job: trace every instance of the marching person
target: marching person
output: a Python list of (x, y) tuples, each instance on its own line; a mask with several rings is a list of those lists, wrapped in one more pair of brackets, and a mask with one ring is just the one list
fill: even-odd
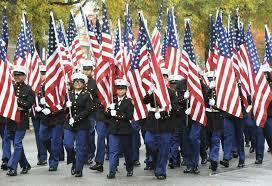
[[(86, 88), (87, 91), (90, 92), (92, 98), (95, 105), (99, 102), (99, 98), (98, 98), (96, 82), (93, 78), (94, 59), (92, 57), (92, 60), (84, 60), (81, 64), (83, 68), (83, 72), (88, 78), (88, 80)], [(95, 154), (96, 147), (95, 142), (95, 132), (96, 116), (96, 112), (95, 112), (90, 115), (89, 117), (90, 125), (90, 129), (88, 133), (88, 157), (87, 164), (91, 164), (93, 163), (92, 159), (94, 158)]]
[[(44, 87), (41, 87), (40, 91), (39, 92), (36, 97), (35, 102), (36, 105), (34, 109), (31, 113), (31, 117), (33, 125), (35, 136), (38, 154), (37, 156), (38, 160), (37, 165), (46, 165), (47, 163), (47, 150), (43, 143), (41, 142), (39, 132), (40, 130), (42, 109), (43, 105), (40, 104), (40, 100), (43, 96), (44, 98)], [(44, 84), (45, 79), (46, 67), (47, 66), (43, 65), (41, 66), (40, 67), (41, 78), (42, 80), (42, 84)]]
[[(181, 163), (180, 153), (179, 148), (181, 146), (182, 141), (183, 130), (185, 126), (186, 120), (185, 109), (186, 111), (186, 101), (183, 97), (184, 93), (186, 90), (186, 81), (182, 76), (178, 75), (170, 75), (169, 80), (170, 85), (170, 89), (174, 91), (176, 99), (175, 98), (176, 102), (172, 104), (174, 106), (173, 107), (170, 114), (171, 114), (171, 120), (174, 124), (173, 123), (174, 130), (170, 140), (170, 155), (169, 162), (168, 166), (172, 169), (176, 167), (180, 167)], [(183, 150), (182, 148), (181, 151)]]
[(17, 101), (20, 112), (20, 122), (18, 123), (10, 120), (7, 124), (9, 136), (10, 139), (13, 140), (13, 145), (14, 151), (11, 157), (8, 162), (8, 166), (9, 170), (8, 169), (7, 175), (12, 176), (17, 176), (17, 166), (19, 162), (22, 169), (21, 174), (27, 174), (31, 167), (27, 160), (25, 155), (22, 141), (23, 141), (26, 131), (29, 127), (29, 110), (33, 105), (35, 100), (35, 96), (33, 91), (30, 86), (26, 85), (24, 82), (26, 78), (27, 71), (25, 67), (21, 66), (14, 66), (13, 73), (15, 82), (14, 86), (15, 94), (17, 98)]
[(5, 170), (9, 170), (8, 169), (7, 165), (9, 160), (11, 156), (11, 142), (9, 138), (8, 137), (7, 125), (8, 119), (1, 116), (0, 117), (0, 133), (2, 140), (2, 160), (1, 169), (7, 171)]
[[(41, 120), (39, 134), (40, 139), (41, 143), (49, 153), (50, 154), (48, 162), (49, 164), (49, 171), (52, 172), (57, 171), (57, 170), (61, 156), (61, 153), (63, 146), (62, 147), (63, 141), (63, 126), (65, 119), (64, 111), (61, 107), (58, 112), (52, 112), (52, 111), (46, 102), (45, 97), (45, 85), (43, 85), (39, 99), (38, 100), (38, 104), (41, 108), (40, 115)], [(34, 109), (38, 110), (40, 109), (38, 106)]]
[[(224, 150), (223, 160), (219, 163), (225, 167), (229, 167), (229, 160), (233, 157), (231, 156), (236, 157), (234, 153), (232, 156), (233, 146), (236, 145), (237, 150), (239, 158), (238, 168), (243, 168), (245, 165), (245, 161), (244, 140), (244, 131), (245, 123), (247, 119), (248, 115), (247, 113), (242, 99), (240, 98), (241, 99), (242, 113), (242, 119), (234, 116), (227, 113), (224, 114), (224, 137), (223, 144)], [(236, 78), (237, 83), (239, 91), (240, 96), (241, 94), (241, 86), (238, 79)], [(249, 104), (251, 104), (251, 100), (248, 96), (247, 100)]]
[(206, 105), (207, 123), (206, 127), (207, 135), (207, 139), (209, 142), (209, 152), (210, 168), (212, 171), (216, 171), (218, 166), (219, 158), (220, 142), (221, 132), (223, 132), (224, 126), (224, 122), (223, 111), (219, 110), (216, 105), (216, 91), (215, 87), (216, 85), (215, 80), (216, 76), (215, 75), (215, 71), (210, 71), (203, 75), (205, 75), (208, 79), (209, 81), (209, 85), (205, 85), (204, 81), (202, 84), (203, 90), (203, 94)]
[(87, 76), (81, 73), (74, 73), (72, 76), (73, 86), (73, 90), (69, 92), (69, 96), (70, 100), (67, 99), (66, 103), (66, 107), (70, 110), (69, 112), (70, 118), (65, 122), (64, 129), (64, 145), (67, 152), (67, 164), (72, 163), (71, 174), (77, 177), (82, 177), (82, 172), (85, 161), (86, 163), (87, 157), (88, 134), (90, 127), (88, 116), (95, 111), (95, 108), (89, 92), (85, 88), (86, 83), (87, 85), (88, 80)]
[[(254, 128), (253, 132), (254, 132), (256, 159), (255, 164), (262, 164), (264, 156), (265, 142), (265, 138), (267, 141), (267, 143), (270, 148), (272, 145), (272, 103), (270, 103), (267, 110), (267, 119), (265, 125), (264, 123), (264, 127), (257, 126), (257, 125), (253, 118), (252, 119), (254, 123)], [(271, 89), (272, 87), (272, 82), (271, 69), (269, 65), (270, 64), (268, 64), (260, 66), (260, 71), (261, 69), (264, 74)]]
[[(145, 124), (146, 131), (145, 136), (145, 142), (146, 146), (150, 149), (150, 153), (152, 158), (152, 162), (157, 179), (162, 180), (166, 179), (166, 171), (167, 163), (169, 158), (170, 144), (171, 133), (173, 129), (169, 114), (156, 100), (154, 90), (155, 92), (155, 86), (151, 84), (150, 89), (146, 95), (143, 100), (145, 104), (150, 104), (151, 107), (148, 114)], [(166, 69), (162, 69), (162, 75), (163, 73), (165, 83), (169, 83), (167, 81), (169, 74)], [(174, 98), (172, 89), (168, 89), (169, 95), (172, 104)]]
[(119, 159), (119, 154), (122, 149), (125, 158), (125, 162), (127, 173), (127, 177), (133, 176), (133, 167), (134, 161), (133, 163), (132, 134), (132, 128), (130, 120), (133, 118), (134, 107), (132, 103), (131, 99), (126, 96), (127, 89), (129, 85), (127, 81), (122, 79), (115, 79), (115, 85), (117, 92), (117, 96), (113, 96), (113, 102), (106, 112), (106, 117), (108, 118), (109, 130), (109, 173), (106, 178), (110, 179), (115, 178), (116, 170), (118, 165)]

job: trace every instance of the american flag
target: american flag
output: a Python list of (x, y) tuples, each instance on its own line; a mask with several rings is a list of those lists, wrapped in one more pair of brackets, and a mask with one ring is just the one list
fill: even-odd
[(155, 27), (153, 31), (151, 40), (153, 49), (154, 49), (155, 54), (158, 62), (160, 63), (161, 61), (161, 43), (160, 45), (161, 35), (162, 19), (163, 8), (163, 4), (161, 4), (160, 7), (159, 11), (158, 16)]
[(90, 36), (95, 57), (96, 57), (96, 67), (94, 72), (95, 72), (96, 81), (98, 89), (98, 95), (101, 101), (105, 108), (109, 106), (112, 101), (113, 93), (113, 83), (114, 79), (113, 75), (112, 70), (114, 66), (113, 47), (110, 32), (109, 22), (108, 21), (106, 8), (104, 3), (103, 2), (102, 18), (103, 22), (102, 27), (102, 35), (101, 50), (99, 50), (100, 48), (97, 41), (92, 35), (93, 32), (91, 28)]
[(94, 32), (97, 40), (100, 45), (102, 41), (102, 36), (101, 27), (98, 16), (96, 16), (96, 21), (94, 29)]
[[(29, 69), (29, 67), (31, 59), (29, 43), (28, 39), (26, 37), (26, 30), (24, 20), (23, 18), (21, 21), (20, 33), (19, 34), (17, 43), (16, 48), (14, 59), (14, 65), (21, 66), (23, 66)], [(28, 83), (27, 81), (26, 83)]]
[(243, 35), (239, 25), (239, 19), (236, 18), (235, 22), (234, 29), (233, 28), (231, 24), (230, 23), (229, 32), (229, 36), (230, 46), (232, 50), (233, 54), (232, 58), (233, 64), (234, 69), (236, 77), (238, 78), (241, 86), (241, 91), (240, 95), (244, 105), (245, 109), (249, 112), (251, 111), (251, 108), (248, 101), (248, 98), (251, 98), (251, 94), (249, 76), (247, 65), (243, 59), (241, 55), (242, 54), (244, 58), (244, 55), (241, 49), (243, 47), (244, 41)]
[[(144, 77), (143, 77), (146, 73), (144, 72), (146, 68), (144, 67), (149, 65), (147, 54), (146, 43), (146, 35), (142, 32), (143, 28), (140, 24), (139, 31), (139, 32), (137, 44), (133, 54), (133, 58), (131, 63), (130, 70), (126, 72), (126, 77), (130, 84), (128, 95), (131, 97), (134, 104), (135, 109), (134, 112), (134, 119), (135, 121), (146, 118), (148, 113), (148, 109), (146, 105), (143, 102), (143, 98), (146, 92), (142, 85), (142, 81)], [(125, 41), (123, 42), (127, 43), (130, 42), (125, 40), (130, 38), (124, 37)], [(128, 28), (127, 31), (129, 31)]]
[(246, 43), (249, 55), (249, 57), (251, 65), (252, 73), (251, 75), (254, 82), (253, 81), (254, 86), (252, 103), (253, 111), (253, 115), (256, 122), (258, 126), (263, 127), (267, 119), (267, 110), (272, 98), (271, 90), (269, 85), (264, 74), (260, 69), (261, 63), (259, 58), (257, 52), (252, 35), (251, 30), (250, 26), (247, 34)]
[(28, 70), (28, 85), (30, 85), (35, 93), (36, 94), (38, 93), (41, 87), (42, 83), (41, 75), (39, 66), (42, 65), (42, 62), (40, 57), (36, 49), (32, 35), (30, 25), (25, 14), (24, 13), (25, 28), (26, 38), (26, 42), (29, 47), (30, 45), (30, 55), (31, 59)]
[(2, 14), (2, 31), (1, 38), (2, 36), (2, 41), (6, 42), (5, 43), (4, 47), (7, 53), (8, 39), (9, 41), (8, 30), (8, 25), (7, 16), (6, 7), (4, 7)]
[(166, 49), (168, 41), (167, 40), (168, 36), (167, 38), (167, 28), (166, 30), (163, 37), (163, 41), (161, 49), (161, 53), (162, 57), (161, 62), (161, 66), (164, 66), (164, 62), (166, 55)]
[(143, 27), (142, 34), (146, 35), (146, 41), (147, 49), (149, 56), (149, 66), (150, 66), (149, 70), (151, 75), (151, 79), (152, 79), (154, 84), (156, 88), (155, 93), (157, 105), (163, 108), (167, 111), (170, 111), (171, 109), (171, 104), (169, 95), (168, 90), (165, 83), (161, 70), (158, 64), (157, 59), (154, 52), (149, 35), (148, 30), (144, 22), (144, 20), (143, 15), (140, 15), (140, 18), (139, 25), (142, 29)]
[(265, 29), (265, 54), (264, 63), (268, 63), (271, 67), (272, 63), (272, 45), (270, 37), (270, 33), (266, 24)]
[(62, 109), (65, 100), (66, 90), (65, 76), (63, 67), (60, 60), (57, 33), (53, 14), (51, 11), (50, 15), (49, 30), (48, 51), (48, 55), (46, 69), (45, 90), (45, 98), (47, 103), (54, 113)]
[[(10, 70), (8, 64), (9, 62), (7, 58), (7, 46), (5, 41), (0, 38), (0, 100), (1, 104), (0, 109), (0, 116), (19, 122), (20, 120), (20, 113), (18, 109), (17, 100), (14, 90), (12, 79), (10, 72)], [(2, 35), (6, 35), (7, 37), (7, 33), (2, 33)]]
[(77, 67), (77, 66), (82, 58), (83, 52), (80, 43), (78, 35), (78, 33), (74, 18), (73, 14), (71, 13), (70, 12), (70, 17), (68, 26), (67, 31), (67, 36), (69, 47), (71, 58), (72, 63), (73, 67)]
[(131, 65), (132, 59), (132, 55), (134, 35), (132, 31), (132, 23), (130, 17), (130, 13), (128, 5), (127, 4), (127, 8), (125, 18), (125, 23), (124, 38), (123, 36), (124, 42), (124, 47), (123, 65), (124, 73), (127, 73), (129, 70)]
[(214, 21), (213, 20), (211, 15), (210, 20), (210, 37), (209, 52), (206, 64), (206, 67), (207, 71), (214, 71), (216, 69), (217, 61), (217, 57), (216, 40), (216, 33)]
[(71, 79), (71, 76), (73, 72), (73, 65), (71, 61), (71, 55), (68, 46), (69, 46), (68, 41), (68, 39), (65, 33), (65, 29), (64, 28), (63, 23), (61, 20), (58, 29), (57, 29), (59, 45), (60, 53), (61, 54), (59, 54), (62, 61), (61, 61), (63, 66), (64, 66), (65, 73), (68, 74), (69, 79)]
[(169, 70), (170, 74), (177, 74), (181, 75), (186, 78), (187, 76), (185, 75), (187, 70), (187, 64), (184, 64), (185, 66), (185, 69), (183, 69), (184, 66), (181, 66), (180, 61), (180, 49), (179, 47), (177, 34), (175, 22), (174, 11), (174, 7), (172, 10), (172, 15), (169, 11), (167, 17), (167, 37), (168, 35), (167, 41), (168, 41), (167, 45), (165, 61), (165, 68)]
[(124, 71), (122, 66), (123, 62), (123, 50), (121, 40), (121, 29), (120, 20), (118, 20), (118, 27), (115, 34), (114, 47), (114, 55), (116, 63), (116, 73), (115, 73), (118, 78), (122, 78), (124, 75)]
[(188, 73), (187, 86), (191, 96), (190, 97), (190, 103), (191, 113), (190, 113), (192, 120), (196, 121), (204, 125), (206, 125), (207, 119), (205, 109), (205, 104), (202, 92), (202, 89), (196, 64), (195, 54), (194, 54), (192, 41), (190, 27), (189, 22), (187, 19), (185, 25), (186, 23), (185, 31), (183, 49), (183, 54), (187, 56), (187, 63), (189, 64), (188, 69)]
[(219, 17), (218, 15), (217, 24), (216, 22), (217, 31), (218, 53), (218, 59), (216, 73), (216, 88), (217, 104), (218, 108), (224, 111), (237, 117), (242, 117), (242, 110), (238, 86), (237, 88), (237, 83), (235, 78), (235, 74), (232, 63), (231, 59), (232, 53), (228, 44), (227, 39), (227, 35), (226, 31), (223, 26), (220, 15)]
[(93, 56), (97, 61), (100, 57), (102, 61), (101, 52), (101, 46), (98, 41), (95, 35), (95, 28), (91, 25), (90, 21), (87, 20), (87, 25), (88, 33), (90, 40), (89, 39), (90, 43), (91, 47), (90, 46), (91, 56)]

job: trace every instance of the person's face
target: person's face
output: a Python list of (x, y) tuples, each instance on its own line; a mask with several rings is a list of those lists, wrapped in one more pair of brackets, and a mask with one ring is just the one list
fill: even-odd
[(16, 83), (20, 83), (25, 81), (26, 77), (26, 75), (22, 74), (14, 73), (14, 79)]
[(172, 90), (176, 90), (176, 83), (170, 83), (170, 87)]
[(122, 97), (126, 94), (127, 90), (126, 88), (117, 88), (117, 95), (118, 97)]
[(84, 69), (83, 72), (88, 78), (92, 77), (93, 71), (92, 69)]
[(84, 80), (74, 80), (73, 85), (74, 89), (77, 90), (82, 90), (83, 89), (85, 85), (83, 81)]
[(41, 72), (41, 78), (42, 82), (44, 82), (46, 77), (45, 73), (46, 74), (45, 72)]

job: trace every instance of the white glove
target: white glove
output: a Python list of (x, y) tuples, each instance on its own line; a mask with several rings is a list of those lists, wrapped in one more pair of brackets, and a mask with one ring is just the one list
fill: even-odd
[(50, 114), (51, 113), (50, 109), (46, 108), (42, 110), (43, 114), (46, 115)]
[(213, 99), (209, 99), (209, 104), (210, 106), (214, 106), (215, 104), (215, 100)]
[(160, 112), (155, 112), (155, 117), (156, 119), (160, 119), (161, 117)]
[(185, 112), (186, 115), (190, 115), (191, 113), (191, 108), (188, 108)]
[(111, 103), (110, 105), (110, 109), (113, 110), (115, 109), (115, 103)]
[(40, 112), (42, 109), (40, 106), (36, 106), (35, 109), (36, 112)]
[(151, 85), (149, 88), (148, 94), (151, 95), (155, 90), (155, 86), (156, 85), (152, 84)]
[(116, 110), (111, 110), (111, 116), (115, 117), (116, 115)]
[(43, 105), (46, 105), (46, 102), (44, 97), (40, 99), (40, 103)]
[(216, 87), (216, 85), (215, 81), (211, 81), (209, 85), (209, 88), (212, 89)]
[(73, 125), (75, 121), (74, 122), (74, 118), (70, 118), (69, 121), (69, 125)]
[(66, 103), (66, 107), (69, 108), (72, 106), (72, 102), (71, 101), (67, 101)]
[(190, 95), (189, 91), (187, 89), (186, 92), (184, 94), (184, 99), (188, 99)]

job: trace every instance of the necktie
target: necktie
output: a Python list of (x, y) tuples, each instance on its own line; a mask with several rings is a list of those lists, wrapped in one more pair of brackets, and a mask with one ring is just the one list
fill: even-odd
[(80, 93), (76, 93), (75, 95), (75, 99), (77, 99), (79, 94)]

